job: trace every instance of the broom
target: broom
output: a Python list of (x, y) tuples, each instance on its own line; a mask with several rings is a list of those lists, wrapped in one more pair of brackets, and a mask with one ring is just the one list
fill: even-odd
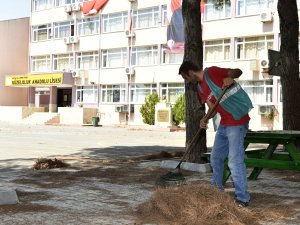
[[(160, 186), (166, 186), (168, 182), (170, 182), (178, 184), (184, 183), (185, 179), (183, 175), (182, 175), (180, 171), (180, 167), (185, 158), (190, 152), (192, 148), (196, 142), (200, 137), (204, 129), (203, 128), (199, 128), (197, 132), (194, 136), (191, 141), (188, 145), (184, 154), (182, 157), (181, 161), (179, 163), (176, 167), (174, 171), (169, 172), (166, 174), (161, 176), (157, 179), (156, 184)], [(207, 123), (212, 114), (215, 112), (216, 108), (224, 95), (228, 87), (224, 87), (223, 91), (222, 92), (213, 106), (213, 107), (209, 109), (208, 113), (203, 117), (203, 120)]]

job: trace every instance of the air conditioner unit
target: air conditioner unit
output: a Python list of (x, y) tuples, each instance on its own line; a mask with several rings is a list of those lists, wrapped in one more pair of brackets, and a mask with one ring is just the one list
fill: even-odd
[(70, 36), (69, 38), (69, 42), (72, 43), (78, 43), (79, 41), (78, 37), (76, 36)]
[(65, 68), (61, 70), (63, 71), (61, 72), (67, 72), (71, 73), (73, 71), (69, 68)]
[(136, 2), (138, 0), (127, 0), (130, 2)]
[(260, 14), (260, 18), (261, 22), (272, 22), (273, 20), (273, 16), (272, 12), (263, 12)]
[(115, 106), (115, 112), (122, 112), (122, 106)]
[(128, 105), (123, 105), (122, 108), (122, 112), (128, 112), (128, 107), (129, 109)]
[(64, 37), (64, 39), (63, 39), (65, 44), (70, 44), (70, 38), (68, 37)]
[(78, 71), (73, 71), (72, 73), (72, 77), (75, 78), (81, 77), (80, 76), (80, 72)]
[(80, 11), (81, 9), (80, 8), (80, 4), (78, 3), (74, 3), (70, 5), (72, 6), (71, 7), (72, 11)]
[(271, 114), (272, 112), (272, 105), (262, 105), (260, 106), (259, 106), (258, 110), (258, 114), (263, 115), (267, 114)]
[(125, 72), (127, 75), (131, 75), (135, 74), (135, 71), (133, 67), (127, 67), (125, 68)]
[(66, 4), (64, 7), (64, 11), (68, 13), (72, 11), (72, 9), (71, 4)]
[(126, 29), (125, 34), (127, 38), (131, 38), (135, 36), (135, 35), (134, 31), (128, 30), (127, 31)]
[(267, 59), (261, 59), (260, 62), (260, 68), (264, 69), (268, 69), (269, 65), (269, 60)]

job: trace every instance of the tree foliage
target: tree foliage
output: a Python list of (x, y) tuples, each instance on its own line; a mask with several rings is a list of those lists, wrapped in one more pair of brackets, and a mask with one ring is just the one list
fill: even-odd
[(143, 121), (145, 124), (154, 125), (155, 121), (155, 106), (159, 101), (159, 97), (157, 93), (155, 92), (149, 95), (145, 98), (145, 104), (142, 105), (140, 109), (140, 112), (143, 118)]
[(185, 122), (186, 118), (185, 111), (185, 97), (186, 96), (182, 95), (176, 100), (176, 102), (172, 109), (173, 119), (173, 121), (175, 125), (179, 125), (180, 123)]

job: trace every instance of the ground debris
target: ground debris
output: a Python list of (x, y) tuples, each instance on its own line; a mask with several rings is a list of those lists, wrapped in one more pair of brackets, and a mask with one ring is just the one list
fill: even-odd
[(62, 161), (55, 158), (53, 159), (55, 160), (43, 158), (39, 158), (35, 163), (33, 167), (33, 169), (37, 170), (41, 170), (57, 168), (62, 168), (70, 166), (66, 163)]

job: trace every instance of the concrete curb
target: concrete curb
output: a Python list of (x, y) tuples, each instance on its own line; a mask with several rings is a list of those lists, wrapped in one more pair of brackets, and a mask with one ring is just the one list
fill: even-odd
[(15, 190), (0, 189), (0, 205), (6, 205), (17, 204), (19, 201)]
[[(198, 172), (205, 173), (211, 172), (211, 168), (210, 163), (201, 164), (195, 163), (183, 162), (180, 167), (181, 169)], [(163, 162), (162, 160), (160, 167), (162, 168), (166, 168), (175, 169), (176, 167), (179, 163), (179, 161), (169, 160), (164, 160)]]

